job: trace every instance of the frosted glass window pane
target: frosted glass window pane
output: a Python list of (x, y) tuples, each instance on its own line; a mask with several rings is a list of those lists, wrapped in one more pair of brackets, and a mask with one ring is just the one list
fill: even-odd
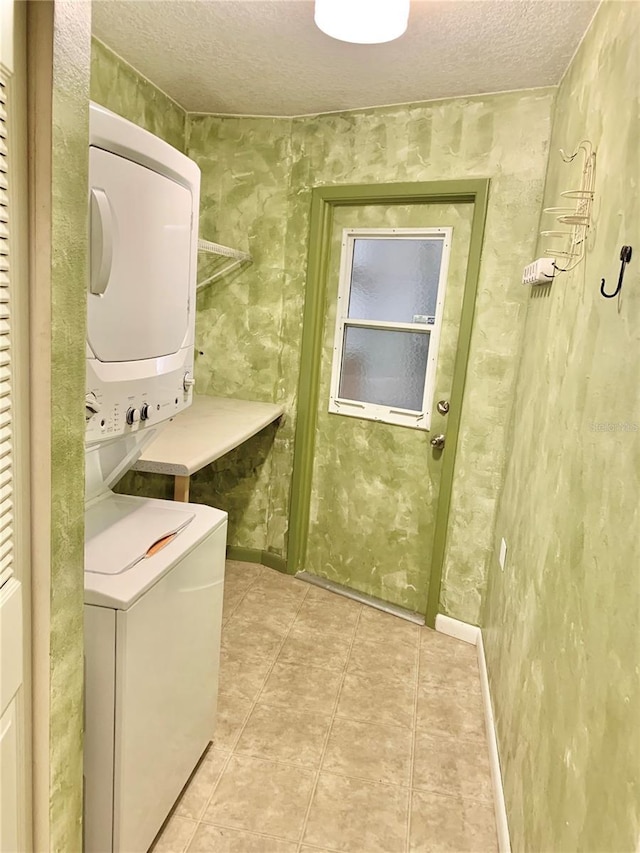
[(440, 239), (408, 239), (400, 238), (378, 239), (364, 239), (356, 238), (354, 244), (348, 318), (394, 322), (424, 322), (419, 317), (424, 316), (435, 317), (438, 286), (444, 241)]
[(425, 333), (396, 331), (357, 327), (345, 327), (342, 368), (340, 381), (339, 396), (344, 399), (418, 411), (422, 410), (430, 334)]

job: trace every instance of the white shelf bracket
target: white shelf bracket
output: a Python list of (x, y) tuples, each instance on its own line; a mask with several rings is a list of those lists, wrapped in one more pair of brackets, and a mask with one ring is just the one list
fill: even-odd
[(210, 241), (198, 239), (198, 251), (204, 253), (212, 254), (221, 257), (229, 258), (229, 263), (217, 270), (210, 276), (204, 280), (197, 283), (197, 291), (245, 263), (252, 263), (252, 258), (250, 254)]

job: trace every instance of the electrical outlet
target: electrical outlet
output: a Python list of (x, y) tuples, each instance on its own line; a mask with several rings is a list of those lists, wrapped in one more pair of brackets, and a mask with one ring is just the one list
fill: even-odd
[(504, 571), (506, 561), (507, 549), (507, 545), (506, 540), (502, 537), (500, 546), (499, 557), (499, 562), (501, 570)]

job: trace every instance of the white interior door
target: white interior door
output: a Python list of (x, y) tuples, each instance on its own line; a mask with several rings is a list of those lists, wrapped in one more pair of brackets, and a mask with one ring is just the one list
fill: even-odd
[(30, 809), (30, 770), (31, 712), (29, 674), (29, 538), (28, 345), (27, 210), (26, 73), (26, 4), (5, 0), (0, 3), (0, 850), (4, 853), (29, 850), (31, 846)]
[(0, 852), (5, 853), (16, 853), (24, 849), (24, 806), (23, 789), (22, 742), (24, 726), (23, 709), (22, 584), (13, 577), (0, 588)]
[(168, 178), (117, 155), (92, 147), (90, 151), (91, 277), (88, 299), (88, 341), (96, 357), (102, 362), (117, 362), (141, 360), (174, 353), (179, 350), (187, 333), (191, 255), (191, 223), (192, 199), (190, 191)]

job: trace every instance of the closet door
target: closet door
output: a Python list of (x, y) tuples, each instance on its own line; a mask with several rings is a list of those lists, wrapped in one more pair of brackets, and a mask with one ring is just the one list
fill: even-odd
[(12, 578), (0, 588), (0, 850), (8, 853), (23, 850), (24, 820), (22, 749), (22, 740), (24, 736), (22, 669), (22, 586), (16, 579)]
[(28, 322), (26, 141), (25, 4), (4, 1), (0, 5), (0, 851), (22, 851), (30, 848), (30, 765), (29, 754), (31, 734), (28, 661), (29, 632), (29, 543), (28, 338), (26, 327)]
[(176, 353), (182, 345), (187, 331), (190, 283), (192, 198), (190, 190), (147, 168), (104, 150), (92, 147), (90, 153), (91, 272), (88, 299), (88, 341), (96, 357), (102, 362), (119, 362), (147, 359)]

